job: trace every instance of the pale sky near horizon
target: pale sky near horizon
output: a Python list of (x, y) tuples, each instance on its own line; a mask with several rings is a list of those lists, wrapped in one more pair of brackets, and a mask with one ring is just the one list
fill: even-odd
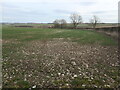
[(112, 23), (117, 23), (118, 21), (118, 1), (120, 0), (18, 0), (4, 0), (0, 1), (0, 2), (2, 6), (2, 22), (19, 23), (31, 23), (29, 22), (38, 23), (50, 23), (54, 21), (56, 19), (64, 19), (68, 22), (70, 22), (69, 16), (73, 13), (79, 13), (82, 17), (84, 22), (89, 22), (90, 18), (94, 15), (96, 15), (100, 18), (101, 22)]

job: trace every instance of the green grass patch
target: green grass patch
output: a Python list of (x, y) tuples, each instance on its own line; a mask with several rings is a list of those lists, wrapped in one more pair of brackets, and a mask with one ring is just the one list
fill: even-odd
[(24, 41), (27, 42), (25, 41), (41, 40), (50, 40), (54, 38), (65, 38), (65, 39), (69, 38), (72, 40), (70, 41), (77, 42), (83, 44), (93, 44), (108, 45), (117, 45), (117, 42), (110, 37), (107, 36), (100, 33), (98, 33), (94, 31), (79, 30), (75, 30), (71, 29), (73, 30), (63, 29), (50, 29), (34, 28), (13, 27), (12, 26), (10, 27), (11, 26), (5, 27), (4, 25), (3, 30), (3, 39), (9, 40), (12, 39), (10, 40), (14, 39), (13, 40), (15, 39), (22, 42)]

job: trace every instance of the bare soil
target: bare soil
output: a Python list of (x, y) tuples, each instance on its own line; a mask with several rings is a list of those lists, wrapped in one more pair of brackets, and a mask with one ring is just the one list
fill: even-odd
[[(119, 78), (120, 78), (117, 73), (118, 69), (118, 48), (115, 46), (110, 46), (90, 45), (84, 45), (73, 42), (67, 41), (62, 38), (58, 38), (60, 39), (54, 39), (50, 41), (38, 41), (40, 40), (28, 42), (25, 46), (20, 49), (17, 50), (16, 54), (14, 54), (14, 58), (13, 58), (8, 57), (3, 60), (4, 61), (3, 74), (3, 86), (6, 87), (11, 87), (6, 85), (9, 83), (14, 87), (20, 87), (19, 83), (18, 85), (19, 80), (23, 80), (24, 81), (29, 82), (30, 86), (33, 87), (45, 88), (66, 87), (66, 88), (73, 87), (117, 87), (119, 83)], [(22, 58), (21, 58), (16, 59), (15, 57), (19, 54), (21, 54)]]

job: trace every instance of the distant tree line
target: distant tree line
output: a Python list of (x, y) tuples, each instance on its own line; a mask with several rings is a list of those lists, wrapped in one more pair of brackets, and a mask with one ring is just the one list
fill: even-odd
[[(82, 16), (77, 13), (72, 13), (74, 14), (71, 14), (69, 18), (70, 18), (71, 22), (71, 24), (72, 28), (76, 29), (78, 25), (83, 23)], [(64, 19), (57, 19), (52, 23), (54, 24), (54, 28), (61, 28), (62, 29), (63, 28), (67, 28), (68, 26), (67, 27), (68, 24), (66, 20)], [(100, 22), (99, 18), (97, 16), (93, 16), (90, 20), (90, 25), (91, 25), (93, 29), (95, 29), (97, 24)]]

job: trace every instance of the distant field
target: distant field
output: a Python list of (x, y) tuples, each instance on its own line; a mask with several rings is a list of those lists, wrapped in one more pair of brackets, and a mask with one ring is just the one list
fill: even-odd
[[(89, 87), (87, 88), (94, 87), (108, 87), (106, 88), (113, 87), (117, 87), (120, 82), (119, 81), (120, 77), (118, 75), (118, 56), (117, 41), (110, 37), (104, 34), (93, 31), (68, 29), (50, 29), (44, 28), (14, 27), (14, 25), (3, 25), (3, 38), (2, 36), (3, 42), (3, 87), (8, 88), (22, 88), (31, 87), (35, 86), (40, 88), (43, 87), (53, 87), (51, 88), (58, 87), (66, 88), (73, 87), (71, 88)], [(35, 25), (39, 26), (38, 24)]]
[[(46, 24), (32, 23), (22, 23), (24, 24), (20, 23), (16, 23), (18, 24), (9, 24), (7, 25), (20, 26), (28, 26), (41, 27), (45, 27), (54, 26), (54, 24)], [(117, 24), (115, 23), (107, 23), (103, 24), (98, 24), (97, 27), (102, 27), (113, 26), (117, 26)], [(78, 27), (79, 29), (79, 27), (86, 28), (91, 28), (91, 25), (89, 24), (79, 24)], [(73, 26), (69, 24), (66, 26), (71, 27)]]

